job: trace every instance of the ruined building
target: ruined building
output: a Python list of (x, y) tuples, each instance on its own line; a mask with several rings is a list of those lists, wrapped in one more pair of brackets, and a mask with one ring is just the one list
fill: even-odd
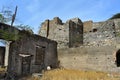
[[(43, 22), (43, 23), (39, 32), (40, 35), (43, 36), (50, 38), (57, 41), (59, 46), (58, 48), (64, 48), (64, 46), (71, 47), (73, 47), (72, 48), (58, 49), (58, 59), (60, 60), (61, 66), (66, 68), (68, 69), (93, 70), (111, 72), (120, 72), (120, 49), (120, 19), (115, 19), (99, 22), (94, 22), (90, 20), (90, 21), (81, 22), (80, 19), (76, 18), (71, 19), (66, 22), (67, 23), (62, 23), (61, 19), (55, 18), (52, 20)], [(81, 43), (77, 43), (79, 47), (74, 48), (76, 46), (75, 42), (73, 46), (67, 46), (71, 44), (70, 43), (66, 41), (64, 37), (67, 37), (67, 39), (72, 38), (73, 41), (81, 41), (79, 42)], [(69, 28), (70, 26), (67, 22), (71, 23), (72, 25), (72, 23), (75, 24), (71, 26), (72, 28), (73, 29)], [(80, 24), (79, 23), (83, 24), (83, 26), (75, 26), (76, 24)], [(74, 31), (74, 34), (75, 35), (65, 35), (68, 33), (73, 34)], [(46, 26), (47, 22), (49, 22), (49, 25), (47, 25)], [(63, 42), (61, 45), (59, 41)], [(79, 36), (79, 38), (76, 38), (76, 36)], [(78, 34), (79, 32), (80, 30), (80, 34)], [(63, 31), (66, 30), (66, 32)], [(56, 23), (54, 22), (57, 21)], [(48, 28), (46, 27), (48, 26)], [(61, 27), (62, 25), (62, 29)], [(70, 30), (74, 30), (72, 31)], [(66, 44), (68, 45), (65, 45)]]
[(82, 43), (83, 45), (83, 24), (81, 20), (77, 18), (72, 19), (67, 21), (66, 23), (62, 23), (62, 21), (57, 17), (56, 17), (52, 20), (46, 20), (46, 21), (42, 23), (41, 28), (39, 32), (39, 35), (43, 36), (56, 41), (58, 42), (58, 48), (72, 47), (76, 47), (81, 45)]
[(120, 31), (119, 33), (120, 29), (120, 19), (109, 20), (100, 22), (93, 22), (92, 20), (83, 22), (78, 18), (74, 18), (67, 21), (65, 22), (67, 23), (62, 23), (62, 21), (57, 17), (56, 17), (52, 20), (47, 20), (44, 22), (43, 22), (39, 31), (39, 35), (43, 36), (56, 41), (58, 42), (58, 48), (64, 48), (65, 46), (68, 47), (83, 46), (81, 45), (86, 46), (100, 46), (111, 45), (115, 45), (116, 42), (119, 42), (119, 37)]
[(8, 73), (12, 73), (18, 76), (21, 75), (25, 75), (34, 73), (38, 73), (47, 68), (47, 66), (50, 66), (52, 68), (56, 68), (57, 66), (58, 61), (57, 58), (57, 44), (56, 42), (37, 35), (27, 35), (27, 36), (21, 39), (11, 43), (10, 46), (9, 60), (8, 69)]
[(16, 28), (12, 26), (2, 23), (0, 23), (0, 39), (4, 40), (6, 44), (5, 48), (4, 59), (4, 64), (1, 66), (7, 66), (8, 64), (9, 48), (9, 46), (11, 41), (16, 41), (14, 40), (18, 39), (17, 33), (18, 35), (19, 31), (17, 28)]
[(120, 19), (112, 19), (114, 20), (110, 20), (99, 22), (87, 21), (83, 23), (84, 25), (84, 36), (83, 34), (84, 38), (83, 41), (84, 45), (89, 46), (104, 46), (109, 45), (109, 46), (111, 45), (118, 46), (120, 42), (119, 40), (120, 38)]
[[(32, 34), (26, 31), (22, 30), (22, 31), (15, 28), (15, 27), (2, 23), (0, 23), (0, 39), (7, 40), (5, 41), (10, 41), (10, 42), (5, 51), (4, 50), (0, 48), (0, 54), (1, 64), (3, 64), (3, 57), (5, 58), (7, 65), (7, 80), (11, 80), (10, 77), (13, 76), (21, 76), (30, 74), (34, 73), (38, 73), (42, 71), (42, 70), (46, 70), (47, 66), (50, 66), (52, 68), (56, 68), (58, 67), (58, 63), (57, 48), (57, 42), (38, 35)], [(5, 57), (3, 55), (5, 54)], [(6, 51), (7, 53), (4, 52)]]

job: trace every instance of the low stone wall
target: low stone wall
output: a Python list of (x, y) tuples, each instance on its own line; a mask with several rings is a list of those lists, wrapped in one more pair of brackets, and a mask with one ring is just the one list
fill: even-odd
[(70, 69), (86, 70), (94, 70), (99, 71), (114, 72), (120, 72), (120, 67), (117, 67), (115, 64), (115, 62), (113, 54), (116, 49), (115, 46), (107, 46), (103, 47), (87, 47), (75, 48), (60, 50), (58, 50), (58, 55), (60, 56), (58, 56), (60, 61), (60, 65), (65, 68)]

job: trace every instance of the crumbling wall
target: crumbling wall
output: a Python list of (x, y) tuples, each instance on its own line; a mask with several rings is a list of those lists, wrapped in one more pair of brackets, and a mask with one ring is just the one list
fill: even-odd
[(42, 23), (41, 28), (39, 32), (39, 35), (43, 36), (56, 41), (58, 42), (58, 48), (61, 48), (72, 47), (78, 44), (82, 44), (83, 42), (83, 25), (80, 19), (76, 18), (68, 20), (66, 23), (62, 23), (62, 19), (61, 21), (58, 17), (56, 17), (52, 20), (46, 20), (46, 21)]
[(82, 21), (78, 18), (74, 18), (70, 20), (69, 23), (69, 47), (78, 47), (82, 45), (83, 45), (83, 25)]
[[(46, 20), (43, 24), (42, 23), (41, 29), (39, 33), (41, 36), (45, 36), (47, 33), (45, 32), (48, 32), (49, 35), (48, 36), (49, 39), (52, 39), (58, 42), (58, 48), (66, 48), (66, 46), (73, 47), (78, 46), (82, 44), (86, 46), (102, 46), (111, 45), (115, 45), (120, 43), (119, 38), (120, 40), (120, 19), (116, 19), (110, 20), (99, 22), (87, 21), (83, 22), (83, 25), (80, 19), (78, 18), (74, 18), (69, 20), (65, 23), (61, 23), (63, 22), (57, 17), (55, 18), (54, 19), (49, 21), (49, 30), (50, 31), (46, 31), (48, 30), (46, 26), (48, 23)], [(73, 44), (75, 45), (72, 45)]]
[[(116, 44), (119, 45), (120, 45), (120, 19), (114, 19), (115, 26), (116, 38)], [(120, 48), (120, 47), (119, 46), (119, 48)]]
[(93, 26), (91, 32), (85, 33), (84, 34), (84, 45), (95, 46), (100, 46), (111, 45), (115, 44), (116, 31), (115, 30), (115, 24), (113, 20), (107, 20), (109, 21), (101, 22), (93, 23)]
[(93, 25), (93, 21), (91, 20), (89, 21), (87, 21), (83, 22), (84, 30), (83, 29), (84, 33), (90, 32), (92, 29)]
[(58, 63), (57, 50), (57, 44), (56, 42), (40, 36), (31, 34), (27, 35), (26, 33), (26, 37), (24, 34), (25, 37), (23, 37), (20, 39), (16, 41), (11, 43), (10, 46), (10, 52), (8, 64), (8, 78), (10, 74), (11, 75), (15, 74), (16, 76), (27, 75), (29, 74), (41, 72), (43, 70), (47, 68), (47, 66), (50, 66), (52, 68), (56, 68)]
[(62, 67), (69, 69), (84, 70), (92, 70), (97, 71), (112, 72), (119, 72), (120, 70), (119, 66), (118, 68), (117, 65), (115, 63), (114, 57), (113, 55), (116, 50), (116, 47), (114, 46), (103, 46), (99, 47), (82, 47), (76, 48), (62, 49), (58, 50), (58, 58), (60, 61), (61, 68)]
[[(69, 42), (69, 28), (68, 27), (64, 27), (64, 26), (68, 26), (68, 24), (63, 24), (61, 20), (57, 17), (56, 17), (52, 20), (46, 20), (46, 21), (42, 23), (41, 28), (39, 32), (39, 35), (43, 36), (56, 41), (58, 42), (58, 46), (59, 48), (62, 47), (67, 47)], [(49, 26), (49, 31), (48, 29)], [(48, 33), (48, 37), (47, 35)]]

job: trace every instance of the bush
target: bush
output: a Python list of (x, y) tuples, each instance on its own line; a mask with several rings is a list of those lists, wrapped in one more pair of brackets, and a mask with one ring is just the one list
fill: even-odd
[(115, 19), (120, 18), (120, 13), (118, 13), (114, 15), (109, 19), (112, 20), (110, 19)]

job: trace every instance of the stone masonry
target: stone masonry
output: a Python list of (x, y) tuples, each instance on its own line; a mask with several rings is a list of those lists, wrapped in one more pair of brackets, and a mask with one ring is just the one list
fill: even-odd
[(115, 44), (116, 30), (115, 32), (116, 28), (115, 30), (116, 27), (114, 21), (115, 20), (108, 20), (110, 21), (100, 22), (96, 22), (92, 24), (92, 26), (91, 30), (86, 33), (84, 33), (84, 45), (95, 46), (102, 46)]
[[(99, 71), (114, 72), (120, 72), (120, 67), (118, 67), (116, 61), (119, 60), (120, 60), (120, 53), (117, 53), (120, 48), (120, 19), (112, 19), (114, 20), (110, 20), (99, 22), (87, 21), (83, 22), (83, 26), (84, 27), (80, 28), (82, 33), (83, 32), (82, 37), (84, 38), (77, 38), (75, 39), (79, 39), (77, 40), (82, 39), (82, 44), (78, 45), (80, 46), (76, 48), (69, 48), (58, 49), (58, 58), (60, 61), (60, 65), (65, 68), (71, 69), (93, 70)], [(65, 37), (70, 38), (70, 37), (74, 39), (74, 35), (75, 37), (77, 33), (76, 33), (73, 35), (69, 35), (67, 34), (72, 32), (70, 28), (69, 26), (68, 28), (67, 22), (69, 21), (70, 23), (73, 22), (76, 24), (74, 25), (78, 24), (79, 23), (79, 19), (78, 18), (74, 18), (74, 19), (69, 20), (65, 23), (61, 23), (63, 22), (60, 20), (58, 21), (57, 19), (56, 21), (61, 22), (59, 24), (53, 23), (50, 24), (49, 28), (46, 28), (45, 26), (45, 22), (42, 24), (41, 29), (39, 33), (41, 35), (43, 35), (49, 38), (49, 36), (56, 36), (58, 36), (54, 38), (52, 37), (50, 38), (55, 40), (58, 42), (59, 45), (59, 48), (64, 46), (61, 44), (56, 40), (60, 40), (64, 43), (63, 44), (69, 45), (69, 41), (67, 39), (66, 43), (65, 40), (67, 38), (60, 38), (61, 37), (60, 33), (62, 32), (62, 36), (63, 37)], [(51, 21), (55, 22), (55, 19), (54, 20), (50, 20), (51, 23)], [(63, 32), (61, 31), (65, 30), (66, 28), (66, 32)], [(56, 29), (56, 33), (53, 33)], [(52, 30), (50, 33), (50, 30), (51, 28)], [(60, 27), (60, 25), (63, 27), (61, 28)], [(63, 25), (67, 25), (66, 27)], [(58, 29), (60, 28), (60, 29), (60, 30), (57, 30)], [(49, 34), (47, 32), (48, 30)], [(77, 32), (76, 29), (75, 31)], [(80, 33), (79, 35), (81, 36)], [(73, 47), (76, 45), (72, 46)], [(53, 30), (52, 28), (54, 28)], [(77, 23), (76, 22), (77, 20)]]
[(62, 19), (61, 21), (58, 17), (56, 17), (52, 20), (46, 20), (46, 21), (42, 23), (41, 28), (39, 31), (39, 35), (43, 36), (56, 41), (58, 42), (58, 48), (73, 47), (82, 46), (80, 45), (89, 46), (101, 46), (112, 45), (116, 45), (116, 43), (120, 43), (118, 35), (119, 37), (120, 35), (120, 19), (109, 20), (101, 22), (93, 22), (92, 20), (83, 22), (82, 24), (82, 21), (78, 18), (74, 18), (67, 21), (65, 22), (67, 23), (62, 23)]
[[(38, 73), (42, 71), (42, 70), (46, 70), (47, 68), (47, 66), (49, 66), (53, 69), (58, 67), (58, 63), (57, 50), (57, 42), (54, 41), (38, 35), (24, 33), (24, 31), (20, 31), (21, 35), (22, 33), (24, 37), (22, 37), (22, 38), (11, 43), (10, 45), (9, 54), (10, 52), (8, 63), (8, 67), (7, 72), (8, 70), (7, 78), (10, 78), (12, 75), (19, 76), (28, 75), (34, 73)], [(8, 80), (10, 79), (6, 79)]]
[(41, 28), (39, 32), (39, 35), (43, 36), (56, 41), (58, 42), (58, 48), (72, 47), (76, 47), (81, 45), (82, 43), (83, 45), (83, 25), (82, 21), (78, 18), (71, 19), (67, 21), (65, 22), (67, 23), (62, 23), (62, 21), (57, 17), (56, 17), (52, 20), (46, 20), (46, 21), (42, 23)]

